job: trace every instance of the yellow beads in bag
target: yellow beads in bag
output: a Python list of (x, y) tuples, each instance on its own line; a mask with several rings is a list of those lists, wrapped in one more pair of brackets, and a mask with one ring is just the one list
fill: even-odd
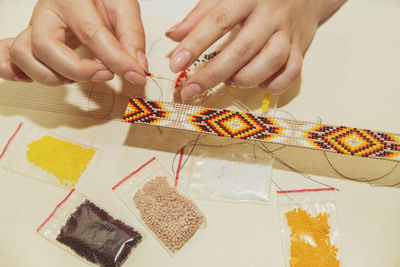
[(338, 248), (332, 244), (329, 236), (330, 232), (330, 227), (328, 223), (329, 215), (327, 212), (321, 213), (314, 217), (309, 213), (302, 209), (294, 209), (286, 213), (287, 223), (291, 230), (290, 253), (291, 257), (290, 262), (290, 267), (316, 267), (320, 266), (333, 267), (340, 267), (340, 262), (337, 257)]
[(28, 160), (44, 170), (52, 174), (59, 179), (59, 182), (63, 185), (70, 186), (74, 186), (92, 158), (95, 152), (95, 149), (89, 148), (85, 148), (80, 145), (69, 142), (68, 141), (60, 140), (50, 136), (43, 136), (42, 139), (31, 142), (28, 146), (27, 157)]

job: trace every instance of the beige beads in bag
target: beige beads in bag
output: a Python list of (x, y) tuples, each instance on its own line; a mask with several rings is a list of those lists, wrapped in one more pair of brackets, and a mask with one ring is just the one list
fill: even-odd
[(205, 218), (194, 202), (179, 192), (173, 185), (173, 177), (153, 158), (139, 169), (126, 177), (113, 187), (114, 191), (127, 206), (147, 227), (168, 251), (171, 255), (181, 249), (205, 222)]
[(169, 185), (166, 176), (153, 179), (146, 183), (145, 186), (134, 195), (134, 201), (141, 214), (141, 218), (144, 222), (171, 251), (176, 251), (183, 247), (186, 242), (190, 239), (197, 230), (200, 224), (204, 221), (204, 217), (199, 211), (196, 205), (190, 200), (178, 193), (177, 190)]

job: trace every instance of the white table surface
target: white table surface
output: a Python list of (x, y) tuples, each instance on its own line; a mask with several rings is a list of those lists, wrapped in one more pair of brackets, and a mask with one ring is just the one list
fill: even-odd
[[(400, 2), (396, 0), (382, 2), (377, 0), (353, 0), (346, 4), (333, 18), (320, 28), (306, 56), (302, 78), (281, 100), (280, 108), (293, 114), (297, 119), (315, 121), (319, 116), (325, 122), (400, 133), (399, 104), (400, 90), (398, 81), (400, 66)], [(271, 206), (245, 205), (198, 201), (200, 207), (207, 217), (207, 228), (194, 237), (175, 257), (171, 258), (153, 238), (148, 237), (127, 261), (125, 266), (186, 266), (238, 267), (247, 266), (283, 266), (283, 259), (276, 196), (273, 192)], [(342, 239), (342, 250), (345, 265), (353, 267), (400, 266), (400, 191), (396, 188), (383, 188), (339, 179), (322, 158), (322, 154), (299, 150), (289, 150), (293, 156), (287, 155), (287, 161), (298, 168), (313, 174), (313, 178), (341, 189), (336, 194), (338, 215)], [(85, 178), (78, 184), (78, 189), (115, 215), (135, 225), (139, 225), (138, 221), (119, 201), (109, 188), (119, 179), (152, 156), (156, 156), (167, 165), (171, 163), (173, 152), (180, 148), (172, 142), (166, 149), (149, 149), (150, 144), (138, 144), (138, 129), (114, 122), (101, 122), (79, 117), (0, 106), (0, 148), (4, 145), (20, 120), (28, 121), (61, 135), (98, 145), (100, 154), (99, 161), (88, 169)], [(0, 170), (0, 266), (86, 266), (83, 262), (37, 235), (35, 229), (65, 195), (65, 191), (4, 170)], [(0, 38), (12, 36), (25, 27), (32, 8), (18, 3), (31, 1), (0, 1)], [(145, 17), (178, 21), (194, 5), (195, 1), (150, 1), (142, 1), (142, 9)], [(361, 160), (345, 157), (332, 157), (344, 172), (354, 175), (372, 177), (381, 175), (394, 164), (386, 161)], [(284, 188), (298, 188), (312, 185), (294, 173), (287, 171), (280, 165), (274, 172), (274, 180)], [(155, 33), (167, 28), (171, 25), (161, 24), (146, 31)], [(15, 85), (8, 83), (0, 83), (11, 91)], [(398, 170), (391, 179), (400, 177)]]

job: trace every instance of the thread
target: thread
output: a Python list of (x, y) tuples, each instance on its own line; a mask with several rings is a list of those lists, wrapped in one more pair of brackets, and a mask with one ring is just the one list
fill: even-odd
[(94, 81), (90, 91), (88, 99), (88, 108), (87, 106), (88, 112), (93, 120), (103, 120), (110, 116), (111, 113), (114, 108), (115, 102), (115, 91), (113, 90), (111, 90), (112, 94), (112, 99), (110, 108), (106, 114), (103, 117), (99, 118), (95, 118), (94, 113), (93, 115), (90, 109), (90, 105), (92, 97), (96, 85), (96, 81), (95, 83)]
[(175, 182), (174, 186), (177, 187), (179, 178), (179, 174), (181, 169), (181, 165), (184, 152), (184, 148), (182, 148), (180, 152), (180, 156), (178, 166), (176, 173)]

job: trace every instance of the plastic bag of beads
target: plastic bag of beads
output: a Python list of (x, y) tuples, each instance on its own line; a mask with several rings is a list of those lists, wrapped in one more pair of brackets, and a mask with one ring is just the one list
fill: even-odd
[(20, 123), (18, 127), (4, 148), (0, 160), (0, 167), (17, 172), (26, 176), (35, 178), (44, 182), (66, 188), (73, 188), (81, 177), (86, 168), (92, 160), (96, 150), (92, 147), (51, 134), (28, 123)]
[(180, 172), (179, 183), (179, 187), (194, 199), (217, 201), (262, 204), (267, 204), (270, 200), (270, 189), (271, 185), (274, 159), (266, 153), (256, 153), (254, 144), (250, 143), (229, 143), (227, 144), (215, 145), (197, 144), (187, 161)]
[(321, 189), (311, 189), (284, 191), (278, 191), (278, 196), (280, 215), (284, 257), (286, 266), (295, 267), (317, 267), (321, 266), (330, 267), (336, 267), (343, 266), (343, 260), (341, 246), (341, 241), (336, 210), (336, 206), (334, 193), (335, 189), (331, 188), (325, 188)]
[(37, 228), (37, 232), (48, 240), (63, 248), (87, 263), (91, 265), (106, 266), (121, 266), (125, 261), (134, 249), (144, 238), (142, 234), (134, 228), (115, 218), (106, 211), (80, 193), (72, 189), (64, 200), (60, 202), (46, 220)]
[(174, 180), (170, 174), (163, 168), (155, 158), (153, 158), (138, 169), (123, 179), (113, 187), (114, 191), (125, 204), (138, 218), (147, 228), (166, 250), (172, 256), (184, 246), (199, 229), (205, 225), (205, 217), (194, 202), (180, 193), (174, 185)]

